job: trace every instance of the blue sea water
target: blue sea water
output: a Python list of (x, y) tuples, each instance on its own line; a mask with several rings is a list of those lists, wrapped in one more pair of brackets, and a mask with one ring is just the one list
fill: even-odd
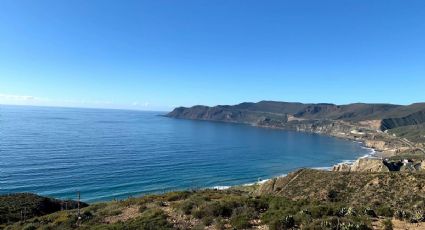
[(357, 143), (320, 135), (259, 128), (243, 125), (214, 122), (173, 119), (161, 116), (163, 112), (150, 112), (115, 110), (36, 107), (22, 106), (0, 106), (0, 194), (16, 192), (31, 192), (58, 198), (75, 198), (77, 190), (81, 192), (83, 201), (91, 202), (125, 198), (138, 195), (190, 188), (201, 188), (219, 186), (228, 186), (256, 182), (259, 178), (263, 179), (281, 175), (302, 167), (325, 167), (367, 154), (369, 150), (363, 148)]

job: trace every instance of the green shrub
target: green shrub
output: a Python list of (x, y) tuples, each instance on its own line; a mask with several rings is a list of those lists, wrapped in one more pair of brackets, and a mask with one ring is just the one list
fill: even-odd
[(291, 207), (292, 208), (294, 206), (294, 202), (286, 198), (280, 197), (271, 197), (268, 202), (269, 203), (268, 205), (269, 209), (285, 209), (289, 207)]
[(145, 205), (140, 205), (138, 209), (139, 213), (142, 213), (147, 210), (147, 206)]
[(21, 229), (23, 230), (35, 230), (38, 228), (33, 224), (28, 224)]
[(301, 211), (298, 213), (294, 216), (293, 215), (295, 223), (297, 223), (299, 225), (303, 225), (303, 226), (308, 224), (309, 222), (310, 224), (313, 219), (309, 213), (307, 212)]
[[(335, 210), (331, 207), (327, 205), (318, 205), (310, 208), (309, 210), (313, 218), (320, 218), (326, 216), (332, 216), (337, 215), (335, 214), (339, 212)], [(340, 211), (339, 213), (341, 213)]]
[(111, 203), (103, 208), (101, 208), (98, 212), (100, 216), (115, 216), (121, 214), (122, 212), (123, 207), (121, 206), (119, 202), (111, 202)]
[(246, 202), (246, 206), (254, 208), (256, 211), (261, 212), (267, 210), (269, 207), (269, 203), (267, 198), (265, 197), (261, 197), (263, 198), (252, 198), (247, 200)]
[(178, 206), (179, 209), (182, 210), (183, 213), (187, 215), (191, 214), (193, 209), (196, 207), (198, 207), (206, 203), (206, 198), (199, 195), (194, 195), (181, 202)]
[(84, 221), (85, 219), (85, 221), (93, 218), (93, 214), (88, 210), (85, 210), (82, 214), (81, 216)]
[(425, 213), (424, 215), (423, 211), (416, 211), (416, 213), (415, 211), (409, 220), (409, 222), (413, 223), (417, 223), (422, 222), (425, 220)]
[(180, 192), (172, 192), (167, 194), (165, 198), (165, 200), (170, 202), (175, 201), (187, 199), (192, 193), (189, 191), (184, 191)]
[(209, 226), (214, 222), (214, 218), (211, 216), (206, 216), (202, 218), (202, 222), (205, 226)]
[(327, 195), (327, 199), (332, 202), (334, 202), (338, 200), (338, 198), (339, 192), (335, 191), (336, 190), (331, 190), (329, 191), (328, 191)]
[(294, 227), (295, 227), (295, 221), (293, 217), (294, 216), (286, 216), (280, 219), (273, 220), (273, 221), (269, 223), (269, 229), (271, 230), (275, 230), (290, 229)]
[(233, 215), (232, 215), (230, 219), (230, 222), (232, 226), (236, 229), (245, 229), (251, 227), (251, 225), (250, 220), (251, 220), (250, 216), (245, 213), (237, 213)]
[(393, 217), (394, 213), (393, 209), (391, 207), (387, 206), (378, 206), (380, 207), (376, 208), (376, 214), (379, 216), (389, 217)]
[(238, 229), (245, 228), (249, 228), (251, 225), (250, 220), (254, 219), (258, 217), (258, 213), (253, 207), (249, 207), (245, 206), (243, 207), (239, 207), (234, 209), (232, 215), (230, 219), (230, 224), (231, 222), (232, 226)]
[(187, 215), (191, 214), (193, 208), (196, 204), (193, 202), (188, 200), (183, 202), (182, 202), (179, 207), (183, 212), (183, 213)]
[(168, 222), (166, 214), (162, 211), (158, 209), (152, 209), (145, 212), (139, 217), (133, 220), (125, 222), (126, 223), (119, 223), (109, 226), (110, 229), (132, 229), (153, 230), (165, 230), (172, 229), (173, 225), (172, 224)]
[(223, 212), (222, 206), (217, 202), (208, 202), (210, 203), (205, 203), (198, 207), (194, 209), (192, 209), (192, 215), (196, 218), (201, 219), (205, 217), (216, 217), (221, 216), (221, 215)]
[(226, 229), (225, 222), (221, 217), (217, 217), (219, 218), (215, 218), (214, 223), (214, 228), (218, 230), (222, 230)]

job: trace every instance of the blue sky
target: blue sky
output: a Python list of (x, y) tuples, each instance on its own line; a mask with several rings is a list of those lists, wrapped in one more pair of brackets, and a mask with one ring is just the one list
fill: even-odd
[(425, 0), (322, 0), (279, 0), (275, 1), (227, 0), (132, 1), (80, 0), (66, 1), (48, 0), (1, 0), (0, 5), (0, 104), (19, 104), (159, 110), (169, 110), (175, 106), (234, 104), (246, 101), (275, 100), (284, 101), (345, 103), (358, 102), (379, 102), (403, 104), (425, 101)]

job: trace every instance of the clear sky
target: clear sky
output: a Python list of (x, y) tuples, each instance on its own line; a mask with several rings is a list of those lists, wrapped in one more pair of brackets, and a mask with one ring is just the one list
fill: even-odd
[(275, 100), (281, 101), (322, 102), (342, 104), (354, 102), (378, 102), (406, 104), (425, 100), (425, 0), (278, 0), (274, 1), (264, 0), (162, 0), (142, 1), (74, 0), (70, 1), (46, 0), (0, 0), (0, 104), (23, 104), (65, 106), (117, 108), (151, 110), (169, 110), (175, 106), (234, 104), (246, 101)]

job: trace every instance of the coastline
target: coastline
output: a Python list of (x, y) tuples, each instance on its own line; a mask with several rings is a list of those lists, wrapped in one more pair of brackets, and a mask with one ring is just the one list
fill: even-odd
[[(245, 187), (259, 185), (263, 184), (273, 179), (278, 178), (286, 177), (288, 174), (304, 168), (319, 170), (328, 171), (333, 171), (334, 167), (341, 165), (345, 165), (352, 166), (356, 161), (367, 158), (374, 159), (383, 158), (387, 157), (387, 154), (383, 153), (380, 149), (369, 146), (366, 143), (367, 139), (355, 138), (356, 137), (336, 135), (332, 133), (327, 133), (311, 131), (301, 130), (294, 130), (283, 127), (272, 126), (247, 123), (232, 122), (201, 119), (194, 119), (200, 121), (216, 122), (236, 124), (245, 125), (251, 126), (256, 128), (273, 129), (285, 131), (289, 131), (307, 133), (318, 135), (327, 136), (334, 138), (350, 141), (360, 144), (360, 147), (364, 149), (370, 150), (370, 152), (354, 159), (347, 159), (333, 165), (328, 166), (316, 167), (301, 167), (293, 170), (287, 173), (282, 174), (278, 176), (273, 176), (256, 182), (248, 183), (237, 185), (230, 186), (220, 185), (208, 187), (202, 189), (209, 189), (224, 190), (229, 189), (233, 187)], [(187, 120), (193, 120), (192, 118)]]
[[(348, 146), (352, 146), (351, 151), (344, 148), (338, 148), (335, 155), (323, 153), (323, 155), (330, 155), (324, 159), (320, 154), (308, 159), (301, 155), (298, 158), (297, 162), (292, 162), (283, 158), (281, 159), (277, 154), (271, 161), (276, 162), (276, 166), (273, 171), (266, 168), (253, 173), (244, 173), (240, 176), (243, 179), (239, 179), (238, 175), (230, 175), (229, 180), (213, 179), (210, 181), (205, 180), (194, 183), (192, 182), (185, 183), (189, 186), (174, 186), (180, 182), (172, 181), (171, 177), (163, 177), (170, 183), (166, 184), (162, 184), (152, 181), (156, 186), (149, 187), (149, 190), (142, 187), (127, 187), (129, 185), (147, 183), (135, 177), (130, 183), (126, 183), (120, 188), (118, 192), (111, 193), (107, 191), (96, 194), (92, 193), (97, 187), (89, 188), (90, 184), (80, 188), (83, 193), (83, 201), (94, 203), (113, 200), (114, 199), (125, 199), (128, 197), (133, 197), (154, 194), (164, 193), (168, 191), (189, 190), (192, 188), (203, 188), (214, 187), (222, 189), (223, 185), (236, 186), (263, 183), (275, 177), (284, 177), (288, 173), (292, 172), (300, 168), (304, 167), (314, 168), (324, 170), (330, 170), (333, 165), (348, 159), (351, 161), (369, 152), (361, 149), (357, 143), (345, 142)], [(67, 195), (68, 190), (64, 189), (59, 189), (53, 186), (44, 190), (36, 188), (34, 190), (29, 182), (24, 191), (28, 191), (44, 195), (60, 198), (74, 197), (75, 193), (72, 191)], [(314, 138), (327, 135), (325, 133), (317, 134), (313, 133), (281, 129), (283, 130), (267, 131), (264, 133), (283, 133), (290, 132), (294, 134), (301, 133)], [(305, 146), (305, 152), (314, 152), (315, 146), (313, 141), (312, 145)], [(258, 150), (253, 148), (252, 153), (256, 159), (263, 146), (259, 146)], [(237, 163), (241, 161), (237, 156), (230, 166), (235, 167)], [(119, 182), (110, 183), (108, 179), (108, 183), (113, 185), (112, 189), (118, 188)], [(250, 126), (249, 130), (259, 131), (258, 128), (267, 128), (265, 127), (254, 127)], [(324, 138), (339, 143), (334, 137)], [(246, 126), (246, 124), (236, 123), (232, 123), (229, 125), (237, 124), (237, 126)], [(72, 184), (65, 184), (66, 188), (76, 187)], [(331, 149), (324, 148), (329, 153), (333, 151), (331, 146)], [(278, 144), (274, 149), (279, 152)], [(146, 179), (142, 179), (150, 182), (150, 176)], [(283, 142), (276, 138), (276, 142)], [(19, 192), (19, 189), (11, 192)], [(152, 113), (147, 116), (152, 117)], [(289, 156), (292, 152), (287, 152)], [(100, 183), (95, 185), (100, 187)], [(63, 122), (61, 119), (56, 121)], [(95, 161), (96, 165), (99, 161)], [(261, 180), (257, 179), (261, 176)], [(295, 149), (298, 146), (294, 145)], [(170, 175), (168, 173), (163, 175)], [(253, 164), (259, 164), (254, 162)]]
[[(376, 172), (381, 170), (388, 171), (382, 160), (413, 151), (418, 149), (425, 153), (423, 147), (404, 138), (399, 137), (386, 131), (381, 130), (377, 123), (378, 119), (367, 122), (357, 121), (333, 120), (289, 120), (285, 123), (278, 123), (258, 121), (256, 122), (240, 120), (222, 119), (221, 117), (213, 118), (197, 117), (190, 114), (179, 115), (179, 111), (175, 110), (177, 114), (172, 114), (174, 111), (164, 116), (174, 119), (192, 120), (246, 125), (258, 128), (274, 129), (288, 131), (307, 133), (341, 139), (354, 142), (360, 144), (361, 148), (368, 150), (367, 154), (361, 155), (353, 159), (348, 159), (332, 165), (319, 167), (303, 167), (318, 170), (344, 172), (356, 171), (367, 172)], [(287, 176), (287, 174), (283, 174), (252, 183), (230, 186), (214, 186), (208, 188), (219, 189), (225, 189), (240, 186), (246, 186), (262, 184), (270, 180)], [(293, 168), (288, 174), (298, 170)]]
[[(406, 146), (405, 141), (401, 140), (397, 137), (391, 136), (383, 132), (377, 130), (367, 129), (367, 135), (358, 137), (358, 136), (347, 134), (344, 136), (339, 133), (335, 133), (332, 129), (327, 133), (323, 132), (319, 132), (312, 130), (295, 130), (282, 127), (255, 124), (234, 122), (218, 121), (219, 122), (240, 124), (245, 125), (249, 125), (257, 128), (276, 129), (280, 130), (289, 131), (308, 133), (319, 135), (322, 135), (354, 142), (360, 144), (361, 148), (369, 150), (370, 152), (364, 155), (358, 157), (354, 159), (350, 159), (344, 160), (336, 164), (328, 166), (320, 167), (304, 167), (311, 169), (327, 171), (339, 171), (334, 169), (338, 166), (343, 165), (351, 167), (354, 163), (359, 161), (362, 159), (382, 159), (387, 158), (392, 156)], [(234, 187), (245, 186), (249, 186), (260, 185), (265, 183), (276, 178), (280, 178), (285, 177), (290, 173), (294, 172), (298, 170), (303, 168), (301, 167), (285, 174), (261, 180), (256, 182), (239, 185), (229, 186), (215, 186), (204, 189), (214, 189), (223, 190), (228, 189)], [(367, 143), (369, 140), (370, 142), (377, 141), (372, 138), (367, 138), (369, 134), (373, 137), (376, 135), (382, 135), (383, 140), (379, 140), (383, 142), (383, 146), (389, 145), (389, 140), (395, 140), (399, 141), (398, 145), (393, 143), (394, 146), (385, 149), (381, 147), (374, 146)], [(350, 124), (351, 129), (355, 130), (360, 127)], [(201, 120), (202, 121), (209, 121), (211, 120)], [(215, 120), (212, 120), (211, 121), (216, 122)], [(411, 149), (410, 145), (408, 149)]]
[[(384, 155), (381, 155), (382, 153), (373, 148), (369, 147), (366, 146), (364, 142), (360, 141), (355, 141), (351, 140), (352, 142), (357, 143), (361, 145), (360, 147), (364, 149), (370, 150), (370, 153), (361, 156), (351, 160), (347, 159), (340, 162), (336, 164), (330, 166), (314, 167), (301, 167), (290, 172), (276, 176), (264, 179), (260, 179), (259, 181), (250, 183), (240, 184), (242, 185), (226, 186), (221, 185), (204, 188), (205, 189), (225, 190), (228, 189), (236, 187), (248, 187), (252, 186), (261, 185), (271, 180), (285, 177), (290, 173), (292, 173), (298, 170), (306, 168), (311, 169), (326, 171), (332, 171), (332, 169), (336, 166), (343, 164), (348, 165), (352, 165), (357, 161), (361, 159), (368, 158), (374, 159), (379, 158), (383, 158)], [(350, 141), (350, 139), (346, 139), (344, 140)], [(333, 136), (329, 135), (332, 137), (336, 138), (338, 138)], [(268, 128), (266, 127), (260, 127), (263, 128)]]
[[(333, 168), (341, 164), (352, 165), (357, 161), (361, 159), (368, 158), (374, 159), (379, 158), (383, 158), (385, 154), (377, 149), (372, 147), (368, 147), (365, 142), (367, 140), (360, 140), (354, 139), (347, 137), (338, 136), (327, 133), (323, 133), (307, 131), (293, 130), (280, 127), (274, 127), (261, 125), (257, 125), (246, 123), (232, 122), (209, 120), (196, 120), (199, 121), (216, 122), (223, 123), (227, 123), (241, 125), (246, 125), (251, 126), (257, 128), (269, 129), (273, 129), (285, 131), (298, 132), (317, 135), (326, 136), (333, 138), (341, 139), (346, 141), (350, 141), (359, 144), (361, 148), (369, 150), (369, 153), (365, 154), (353, 159), (347, 159), (335, 164), (327, 166), (309, 167), (301, 167), (293, 169), (287, 173), (285, 173), (265, 179), (261, 178), (254, 182), (250, 182), (242, 184), (230, 185), (219, 185), (207, 187), (202, 187), (198, 190), (206, 190), (210, 189), (217, 190), (227, 190), (232, 188), (258, 186), (266, 183), (274, 179), (284, 178), (290, 174), (297, 171), (301, 169), (312, 169), (326, 171), (333, 171)], [(182, 192), (189, 189), (183, 189)], [(145, 196), (144, 194), (139, 197)], [(186, 120), (192, 120), (191, 118)]]
[[(327, 136), (360, 144), (361, 148), (369, 150), (370, 152), (354, 159), (348, 159), (329, 166), (313, 167), (302, 167), (292, 170), (289, 172), (278, 176), (274, 176), (255, 182), (230, 186), (220, 185), (202, 188), (203, 189), (210, 189), (225, 190), (234, 187), (261, 185), (273, 179), (285, 177), (290, 173), (303, 168), (327, 171), (334, 171), (335, 166), (343, 165), (352, 166), (356, 162), (362, 159), (368, 158), (369, 159), (382, 159), (392, 156), (389, 152), (393, 151), (397, 153), (397, 149), (403, 147), (401, 146), (393, 147), (385, 151), (381, 148), (377, 148), (376, 146), (371, 146), (366, 143), (369, 141), (376, 141), (371, 138), (367, 139), (368, 135), (374, 136), (375, 135), (384, 135), (384, 145), (387, 145), (387, 139), (393, 139), (388, 134), (372, 129), (369, 127), (360, 126), (359, 124), (343, 124), (348, 126), (351, 131), (359, 128), (363, 129), (366, 128), (366, 135), (360, 136), (353, 135), (353, 132), (347, 133), (343, 133), (343, 135), (332, 127), (325, 132), (312, 129), (302, 129), (297, 127), (297, 129), (277, 126), (264, 125), (251, 123), (204, 119), (198, 119), (178, 118), (176, 119), (192, 120), (212, 122), (227, 123), (252, 126), (256, 128), (275, 129), (285, 131), (289, 131), (307, 133), (318, 135)], [(175, 119), (175, 117), (171, 117), (167, 115), (163, 116)], [(400, 143), (405, 143), (401, 140)]]

